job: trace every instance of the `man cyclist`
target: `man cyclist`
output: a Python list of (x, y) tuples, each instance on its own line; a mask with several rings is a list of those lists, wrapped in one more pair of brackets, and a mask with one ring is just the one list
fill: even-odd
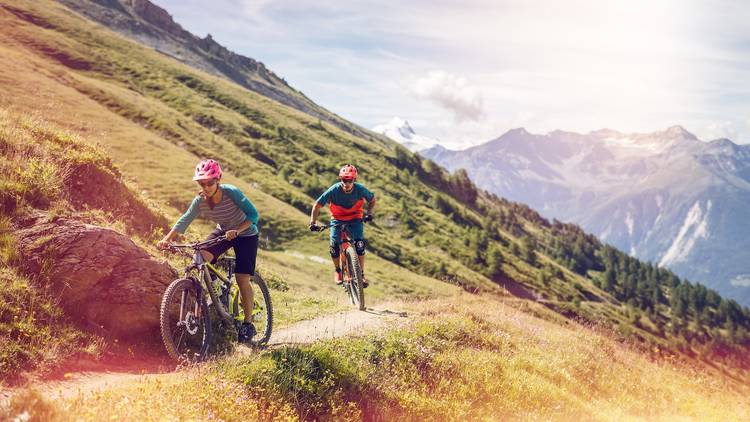
[[(341, 252), (339, 243), (340, 235), (340, 227), (335, 225), (337, 223), (351, 221), (348, 226), (363, 274), (363, 287), (369, 287), (364, 275), (365, 263), (365, 249), (364, 226), (363, 222), (372, 220), (372, 214), (375, 204), (375, 195), (359, 183), (355, 183), (358, 174), (356, 168), (352, 165), (348, 164), (340, 169), (339, 174), (340, 182), (333, 185), (318, 198), (313, 205), (310, 218), (310, 231), (316, 231), (319, 211), (322, 206), (328, 205), (332, 216), (330, 232), (330, 253), (335, 268), (334, 279), (335, 283), (341, 285), (343, 281), (339, 258)], [(364, 207), (367, 201), (367, 213), (365, 214)]]
[(249, 279), (254, 275), (258, 245), (258, 233), (257, 226), (259, 215), (255, 207), (237, 187), (229, 184), (219, 184), (222, 174), (219, 164), (210, 158), (197, 163), (193, 179), (199, 184), (201, 189), (190, 205), (186, 213), (182, 215), (171, 230), (156, 246), (160, 249), (165, 249), (178, 234), (183, 234), (194, 219), (200, 215), (217, 223), (217, 228), (208, 236), (207, 240), (226, 235), (226, 239), (200, 252), (206, 262), (215, 263), (217, 258), (230, 248), (234, 249), (236, 260), (235, 274), (242, 298), (241, 302), (244, 313), (244, 322), (238, 329), (238, 339), (241, 343), (250, 341), (257, 331), (252, 324), (253, 292)]

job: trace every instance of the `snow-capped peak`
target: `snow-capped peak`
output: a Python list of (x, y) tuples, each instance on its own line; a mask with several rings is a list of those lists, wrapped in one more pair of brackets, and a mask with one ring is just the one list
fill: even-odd
[(413, 129), (407, 121), (399, 117), (395, 117), (385, 124), (375, 126), (372, 130), (379, 133), (385, 134), (387, 137), (389, 133), (398, 133), (399, 137), (405, 138), (409, 139), (415, 135), (415, 133)]
[(683, 139), (697, 140), (697, 137), (691, 133), (681, 126), (677, 125), (668, 128), (664, 131), (662, 133), (667, 136), (672, 138)]
[(590, 133), (600, 139), (615, 153), (625, 153), (629, 156), (634, 154), (646, 156), (650, 155), (663, 153), (673, 148), (678, 147), (689, 146), (701, 143), (697, 137), (680, 126), (673, 126), (661, 131), (643, 134), (624, 134), (613, 131), (602, 130)]
[(375, 132), (382, 134), (403, 145), (413, 151), (419, 151), (431, 147), (437, 143), (436, 140), (422, 136), (416, 134), (412, 127), (406, 120), (399, 117), (393, 117), (388, 123), (376, 126), (371, 129)]

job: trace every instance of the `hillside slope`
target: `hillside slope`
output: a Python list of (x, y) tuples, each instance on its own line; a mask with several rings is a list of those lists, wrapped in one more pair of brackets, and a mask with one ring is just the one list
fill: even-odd
[(140, 381), (91, 394), (78, 394), (57, 402), (31, 390), (15, 397), (3, 417), (10, 418), (23, 413), (49, 421), (96, 421), (109, 418), (125, 421), (193, 420), (243, 421), (248, 420), (361, 420), (370, 421), (403, 420), (544, 420), (561, 421), (584, 420), (714, 421), (743, 420), (750, 411), (747, 384), (668, 358), (649, 357), (647, 352), (614, 339), (608, 331), (531, 317), (529, 311), (546, 313), (539, 305), (518, 303), (507, 305), (489, 299), (466, 300), (412, 305), (409, 314), (417, 321), (397, 329), (353, 338), (341, 338), (308, 345), (291, 345), (261, 354), (218, 361), (164, 377), (142, 377)]
[[(619, 330), (622, 335), (708, 359), (725, 358), (725, 363), (743, 366), (750, 312), (700, 285), (687, 284), (668, 271), (635, 260), (603, 244), (576, 226), (547, 221), (532, 210), (478, 190), (463, 172), (453, 174), (383, 138), (355, 135), (221, 78), (201, 72), (94, 24), (56, 2), (0, 1), (0, 52), (6, 61), (0, 69), (0, 104), (22, 113), (36, 113), (91, 140), (98, 139), (125, 175), (172, 218), (182, 212), (196, 191), (189, 174), (199, 157), (216, 157), (227, 169), (226, 181), (241, 186), (261, 212), (263, 249), (261, 259), (299, 289), (278, 294), (288, 305), (285, 318), (296, 319), (310, 307), (336, 308), (330, 297), (341, 297), (326, 280), (330, 279), (330, 264), (304, 258), (326, 256), (326, 240), (306, 231), (307, 214), (314, 198), (335, 180), (336, 169), (350, 161), (360, 167), (363, 182), (379, 196), (377, 221), (367, 229), (373, 259), (368, 261), (368, 273), (375, 281), (367, 294), (376, 300), (455, 294), (456, 285), (469, 292), (503, 296), (508, 292), (540, 302), (563, 315), (597, 321)], [(318, 301), (306, 307), (308, 294)]]
[(750, 197), (750, 147), (723, 138), (706, 143), (677, 125), (662, 131), (641, 134), (602, 130), (584, 134), (556, 131), (545, 134), (533, 134), (521, 129), (511, 130), (495, 140), (461, 151), (434, 148), (420, 153), (453, 170), (465, 168), (481, 187), (507, 198), (528, 204), (548, 217), (576, 223), (603, 240), (639, 258), (671, 269), (683, 277), (700, 282), (745, 305), (750, 304), (750, 243), (750, 230), (744, 222), (747, 218), (747, 204)]
[(122, 180), (122, 174), (102, 152), (72, 135), (38, 120), (19, 116), (0, 109), (0, 172), (6, 176), (0, 179), (0, 336), (0, 381), (20, 381), (24, 371), (51, 369), (73, 356), (96, 358), (107, 352), (104, 337), (111, 339), (144, 335), (157, 326), (159, 294), (173, 274), (167, 265), (152, 259), (131, 240), (141, 241), (166, 226), (166, 218)]
[(316, 104), (266, 67), (262, 62), (234, 53), (218, 43), (208, 34), (205, 38), (200, 38), (183, 29), (165, 10), (147, 0), (104, 1), (100, 0), (58, 0), (75, 11), (121, 34), (139, 42), (190, 66), (215, 75), (224, 77), (250, 90), (315, 117), (333, 124), (345, 131), (360, 136), (367, 136), (366, 131)]

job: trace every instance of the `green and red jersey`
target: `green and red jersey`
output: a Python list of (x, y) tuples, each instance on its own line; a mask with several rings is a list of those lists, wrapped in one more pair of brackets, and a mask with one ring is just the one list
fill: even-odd
[(343, 184), (340, 182), (333, 185), (327, 190), (317, 199), (317, 203), (322, 206), (329, 205), (331, 214), (334, 220), (341, 221), (348, 221), (356, 219), (360, 219), (364, 217), (364, 206), (366, 202), (370, 202), (374, 197), (373, 193), (359, 183), (354, 183), (352, 191), (348, 193), (344, 192)]

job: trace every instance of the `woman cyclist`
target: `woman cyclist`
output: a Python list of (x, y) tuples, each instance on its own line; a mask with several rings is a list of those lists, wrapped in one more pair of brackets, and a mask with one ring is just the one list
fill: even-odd
[(240, 342), (249, 342), (256, 332), (252, 322), (253, 292), (250, 282), (250, 277), (254, 276), (258, 243), (258, 233), (257, 226), (259, 215), (255, 207), (237, 187), (229, 184), (219, 184), (222, 174), (219, 164), (211, 159), (203, 160), (196, 166), (193, 180), (200, 185), (201, 190), (193, 200), (186, 213), (180, 217), (169, 233), (156, 245), (160, 249), (166, 249), (171, 241), (179, 234), (183, 234), (193, 220), (199, 215), (217, 223), (217, 228), (208, 236), (207, 240), (223, 236), (227, 238), (200, 252), (207, 262), (215, 263), (217, 258), (231, 247), (235, 251), (236, 261), (235, 273), (242, 298), (241, 302), (244, 312), (244, 321), (238, 330), (238, 338)]

